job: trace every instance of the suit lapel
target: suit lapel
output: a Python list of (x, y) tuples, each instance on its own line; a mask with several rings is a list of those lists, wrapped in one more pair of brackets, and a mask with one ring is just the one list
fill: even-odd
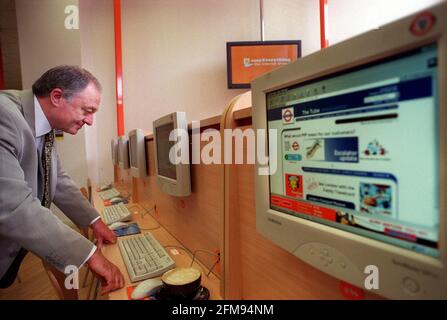
[(32, 132), (35, 138), (36, 135), (35, 126), (35, 117), (34, 102), (34, 98), (33, 94), (31, 90), (25, 90), (21, 92), (21, 98), (24, 117), (32, 131)]
[[(28, 124), (31, 129), (34, 136), (36, 139), (35, 122), (35, 115), (34, 96), (31, 90), (25, 90), (21, 92), (21, 98), (24, 117)], [(42, 162), (42, 156), (40, 152), (36, 149), (38, 160), (38, 198), (42, 200), (42, 195), (43, 189), (42, 185), (44, 180)]]

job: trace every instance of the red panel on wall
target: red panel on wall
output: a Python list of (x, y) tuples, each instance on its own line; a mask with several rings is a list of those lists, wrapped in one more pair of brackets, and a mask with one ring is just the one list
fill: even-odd
[(122, 53), (121, 30), (121, 5), (120, 0), (114, 0), (114, 19), (115, 41), (115, 59), (116, 81), (116, 90), (117, 112), (117, 132), (118, 136), (124, 135), (124, 114), (123, 91), (122, 68)]

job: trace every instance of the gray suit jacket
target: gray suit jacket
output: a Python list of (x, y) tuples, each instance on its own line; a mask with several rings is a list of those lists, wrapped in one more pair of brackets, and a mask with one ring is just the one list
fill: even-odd
[[(35, 130), (34, 99), (31, 91), (0, 91), (0, 278), (3, 276), (22, 247), (34, 253), (61, 271), (68, 265), (80, 266), (93, 248), (93, 244), (81, 235), (64, 224), (48, 209), (41, 205), (43, 177), (41, 162), (35, 143)], [(51, 189), (50, 195), (53, 202), (79, 227), (86, 227), (98, 214), (82, 194), (70, 178), (61, 168), (59, 157), (54, 147), (52, 152)]]

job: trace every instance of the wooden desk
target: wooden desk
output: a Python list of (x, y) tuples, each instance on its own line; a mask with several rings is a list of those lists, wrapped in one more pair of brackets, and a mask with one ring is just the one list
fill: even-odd
[[(183, 246), (147, 212), (142, 219), (141, 215), (147, 211), (136, 203), (129, 203), (127, 206), (133, 214), (133, 221), (137, 222), (143, 233), (150, 231), (163, 247), (170, 246), (176, 246), (180, 248), (173, 248), (168, 247), (166, 250), (176, 263), (177, 266), (190, 266), (192, 259), (190, 255), (182, 248)], [(140, 282), (131, 283), (128, 273), (117, 244), (103, 247), (102, 251), (103, 255), (120, 269), (125, 279), (125, 285), (122, 289), (109, 293), (109, 299), (114, 300), (128, 300), (127, 289), (128, 286), (134, 286)], [(201, 264), (196, 259), (194, 263), (195, 267), (202, 271), (202, 285), (206, 287), (210, 292), (210, 299), (214, 300), (218, 300), (222, 299), (219, 293), (220, 285), (220, 281), (212, 272), (207, 278), (208, 269)], [(96, 187), (93, 187), (93, 203), (95, 207), (101, 214), (104, 207), (103, 201), (96, 191)], [(125, 195), (130, 193), (124, 189), (121, 185), (118, 184), (114, 187)], [(142, 229), (153, 229), (157, 229), (147, 231)]]

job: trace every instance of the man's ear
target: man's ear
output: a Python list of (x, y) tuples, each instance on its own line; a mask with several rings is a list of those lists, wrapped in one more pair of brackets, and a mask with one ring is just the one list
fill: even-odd
[(57, 87), (50, 92), (50, 100), (54, 106), (59, 107), (61, 104), (63, 97), (63, 91)]

